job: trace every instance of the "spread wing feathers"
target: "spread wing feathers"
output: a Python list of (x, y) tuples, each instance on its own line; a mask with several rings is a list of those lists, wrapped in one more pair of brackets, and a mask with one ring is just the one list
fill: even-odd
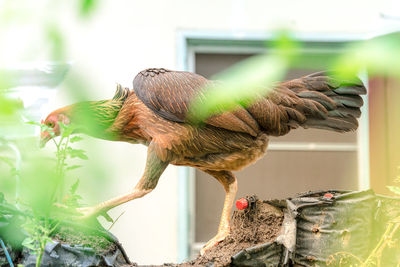
[[(137, 96), (147, 107), (160, 116), (168, 120), (176, 122), (184, 122), (189, 123), (186, 119), (190, 102), (197, 96), (201, 97), (203, 88), (211, 82), (205, 78), (199, 75), (193, 73), (180, 71), (173, 71), (165, 69), (146, 69), (138, 74), (134, 79), (133, 84), (134, 91)], [(259, 131), (258, 124), (246, 109), (241, 108), (233, 112), (227, 112), (208, 118), (205, 123), (212, 126), (234, 131), (247, 133), (256, 136)]]
[[(367, 93), (365, 88), (360, 80), (348, 81), (339, 80), (327, 75), (323, 72), (319, 72), (297, 79), (277, 84), (274, 89), (265, 96), (260, 95), (254, 103), (246, 108), (239, 108), (232, 112), (227, 112), (208, 118), (205, 123), (212, 126), (233, 131), (247, 133), (255, 137), (260, 131), (277, 136), (286, 134), (291, 130), (300, 126), (306, 128), (316, 128), (332, 130), (340, 132), (355, 130), (358, 125), (356, 118), (360, 116), (360, 107), (364, 104), (360, 95)], [(148, 69), (138, 73), (133, 82), (133, 87), (136, 95), (146, 106), (165, 119), (176, 122), (189, 123), (186, 118), (189, 106), (194, 97), (202, 97), (202, 89), (211, 82), (202, 76), (188, 72), (171, 71), (164, 69)]]
[(247, 109), (260, 125), (263, 131), (267, 132), (268, 134), (277, 136), (287, 134), (290, 130), (300, 126), (306, 128), (316, 128), (344, 132), (355, 130), (358, 125), (357, 119), (361, 114), (360, 107), (364, 104), (360, 95), (365, 94), (367, 91), (360, 80), (345, 81), (326, 76), (324, 72), (319, 72), (297, 79), (278, 84), (275, 89), (266, 96), (261, 98)]

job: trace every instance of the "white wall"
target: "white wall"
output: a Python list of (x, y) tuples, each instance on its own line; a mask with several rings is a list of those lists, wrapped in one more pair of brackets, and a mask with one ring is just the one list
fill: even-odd
[[(389, 24), (399, 26), (397, 21), (388, 22), (381, 19), (379, 13), (384, 1), (346, 0), (329, 1), (311, 0), (288, 0), (276, 1), (254, 0), (204, 0), (200, 1), (186, 0), (177, 0), (171, 1), (161, 0), (143, 1), (125, 0), (115, 1), (100, 1), (98, 10), (90, 20), (82, 21), (72, 15), (71, 1), (65, 1), (59, 9), (49, 9), (52, 14), (46, 11), (51, 5), (47, 4), (30, 6), (29, 12), (52, 18), (62, 26), (67, 41), (68, 59), (74, 60), (72, 74), (79, 73), (89, 80), (90, 87), (84, 89), (89, 91), (93, 99), (110, 98), (113, 94), (116, 81), (129, 87), (136, 72), (149, 67), (162, 67), (175, 69), (177, 65), (177, 32), (182, 30), (219, 31), (232, 31), (238, 34), (248, 32), (265, 32), (282, 27), (288, 27), (298, 32), (325, 33), (358, 33), (374, 32)], [(156, 189), (150, 195), (117, 208), (110, 213), (117, 216), (122, 210), (126, 211), (111, 231), (120, 239), (132, 261), (142, 264), (156, 264), (176, 261), (177, 254), (177, 167), (170, 166), (163, 175)], [(91, 160), (88, 164), (98, 164), (103, 161), (104, 166), (99, 166), (99, 184), (113, 181), (103, 190), (97, 189), (96, 184), (85, 184), (97, 193), (93, 201), (100, 201), (124, 193), (134, 186), (144, 169), (146, 150), (144, 146), (109, 142), (98, 140), (90, 140), (88, 147)], [(8, 41), (1, 45), (0, 60), (7, 62), (24, 59), (35, 60), (45, 59), (46, 55), (40, 52), (40, 24), (33, 19), (31, 24), (15, 26), (11, 32), (6, 31)], [(69, 104), (65, 97), (68, 89), (63, 85), (54, 106)], [(28, 43), (33, 53), (26, 57), (21, 57)], [(90, 151), (90, 145), (95, 146), (97, 150)], [(106, 159), (101, 159), (100, 154), (106, 155)], [(73, 74), (67, 79), (74, 79)]]

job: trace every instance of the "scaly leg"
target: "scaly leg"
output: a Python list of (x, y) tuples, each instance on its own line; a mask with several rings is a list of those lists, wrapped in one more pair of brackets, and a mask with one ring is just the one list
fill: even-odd
[(201, 256), (208, 250), (210, 249), (226, 238), (230, 232), (230, 221), (233, 204), (237, 191), (237, 181), (235, 177), (232, 172), (228, 171), (215, 171), (207, 170), (205, 172), (211, 175), (219, 181), (224, 187), (226, 193), (225, 198), (224, 205), (217, 234), (216, 236), (215, 236), (204, 245), (200, 252)]
[(82, 214), (84, 218), (100, 215), (117, 206), (132, 200), (138, 198), (142, 197), (153, 190), (155, 188), (160, 177), (163, 172), (168, 165), (168, 162), (164, 162), (158, 158), (153, 148), (151, 143), (148, 149), (146, 165), (144, 173), (142, 177), (138, 183), (132, 191), (128, 193), (109, 200), (92, 207), (87, 207), (78, 209), (78, 212)]

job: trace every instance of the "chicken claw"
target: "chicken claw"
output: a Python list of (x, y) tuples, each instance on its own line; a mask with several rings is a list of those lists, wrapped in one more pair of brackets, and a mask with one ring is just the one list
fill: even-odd
[(218, 232), (216, 236), (215, 236), (210, 240), (206, 243), (200, 251), (200, 255), (203, 255), (212, 248), (217, 245), (221, 242), (228, 236), (230, 232), (229, 227), (228, 229)]

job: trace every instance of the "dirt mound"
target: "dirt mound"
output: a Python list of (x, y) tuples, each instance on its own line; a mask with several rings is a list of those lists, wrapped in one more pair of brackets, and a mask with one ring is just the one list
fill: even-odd
[(52, 236), (53, 240), (58, 241), (64, 244), (72, 244), (79, 245), (85, 247), (91, 248), (97, 253), (102, 254), (106, 254), (110, 252), (114, 252), (117, 248), (115, 244), (103, 236), (99, 235), (98, 232), (94, 232), (86, 231), (81, 230), (76, 227), (65, 225), (61, 225), (57, 230), (57, 232)]
[(233, 213), (231, 225), (231, 234), (223, 241), (203, 255), (192, 261), (179, 266), (203, 266), (213, 262), (215, 267), (220, 266), (228, 266), (231, 261), (231, 256), (244, 249), (250, 247), (260, 244), (273, 241), (277, 237), (280, 232), (283, 219), (283, 215), (282, 211), (275, 207), (261, 201), (257, 200), (249, 207), (243, 210), (238, 210)]

